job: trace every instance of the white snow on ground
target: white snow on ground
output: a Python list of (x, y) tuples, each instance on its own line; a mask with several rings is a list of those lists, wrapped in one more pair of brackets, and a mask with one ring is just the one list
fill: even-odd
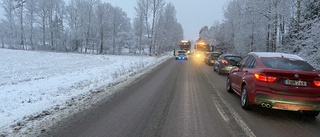
[(90, 107), (102, 99), (104, 99), (116, 93), (117, 91), (116, 87), (120, 88), (135, 80), (139, 76), (149, 71), (169, 58), (171, 54), (164, 55), (160, 57), (140, 56), (122, 56), (100, 55), (75, 54), (71, 53), (59, 53), (32, 51), (22, 51), (16, 50), (0, 49), (0, 136), (27, 136), (31, 134), (37, 134), (41, 131), (45, 131), (46, 127), (49, 127), (72, 114), (76, 113), (82, 110)]

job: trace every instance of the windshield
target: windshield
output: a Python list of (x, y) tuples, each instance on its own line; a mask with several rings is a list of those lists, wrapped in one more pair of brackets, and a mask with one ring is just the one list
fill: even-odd
[(187, 52), (185, 51), (178, 51), (178, 54), (185, 54)]

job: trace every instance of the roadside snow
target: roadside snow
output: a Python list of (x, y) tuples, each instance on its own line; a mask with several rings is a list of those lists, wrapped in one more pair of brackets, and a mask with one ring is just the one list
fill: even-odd
[(64, 53), (58, 53), (31, 51), (20, 51), (16, 50), (0, 49), (0, 101), (0, 136), (26, 136), (34, 134), (39, 134), (39, 132), (45, 132), (46, 128), (51, 126), (56, 122), (82, 110), (89, 108), (97, 102), (102, 99), (108, 98), (117, 92), (117, 88), (120, 88), (134, 81), (135, 78), (149, 71), (169, 58), (170, 54), (161, 57), (139, 56), (121, 56), (99, 55), (91, 55)]

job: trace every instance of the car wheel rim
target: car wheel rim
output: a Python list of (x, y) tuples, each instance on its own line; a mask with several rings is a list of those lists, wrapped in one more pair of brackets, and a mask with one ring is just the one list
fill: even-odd
[(244, 106), (245, 105), (247, 100), (247, 95), (245, 87), (242, 92), (241, 101), (242, 99), (242, 106)]

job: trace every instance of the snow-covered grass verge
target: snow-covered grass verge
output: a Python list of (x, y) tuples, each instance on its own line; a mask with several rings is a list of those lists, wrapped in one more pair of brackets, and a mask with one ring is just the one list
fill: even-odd
[(141, 56), (122, 56), (100, 55), (73, 54), (69, 53), (58, 53), (31, 51), (20, 51), (16, 50), (0, 49), (0, 101), (0, 136), (26, 136), (38, 134), (41, 132), (46, 132), (46, 128), (58, 123), (63, 119), (78, 112), (91, 107), (96, 103), (103, 99), (109, 98), (117, 92), (121, 91), (120, 89), (132, 82), (138, 77), (154, 68), (169, 58), (171, 54), (164, 55), (159, 57)]

